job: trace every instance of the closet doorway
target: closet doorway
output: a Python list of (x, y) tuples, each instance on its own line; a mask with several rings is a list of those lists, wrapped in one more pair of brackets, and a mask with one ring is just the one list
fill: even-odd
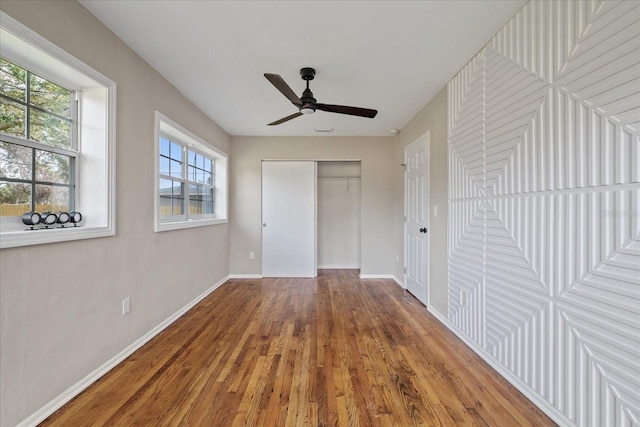
[(361, 161), (317, 161), (317, 269), (359, 269), (361, 264), (360, 260), (361, 232)]

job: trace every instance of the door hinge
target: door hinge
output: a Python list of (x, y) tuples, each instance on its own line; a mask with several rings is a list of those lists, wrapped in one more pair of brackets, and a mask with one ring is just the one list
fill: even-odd
[(407, 272), (407, 268), (405, 267), (403, 268), (405, 275)]

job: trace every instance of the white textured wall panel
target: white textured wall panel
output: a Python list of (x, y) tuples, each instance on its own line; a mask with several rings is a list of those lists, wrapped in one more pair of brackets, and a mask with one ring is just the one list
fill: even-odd
[(562, 423), (580, 426), (640, 426), (640, 1), (586, 1), (530, 1), (449, 84), (449, 321), (490, 358), (519, 380), (517, 386), (543, 404), (545, 410)]

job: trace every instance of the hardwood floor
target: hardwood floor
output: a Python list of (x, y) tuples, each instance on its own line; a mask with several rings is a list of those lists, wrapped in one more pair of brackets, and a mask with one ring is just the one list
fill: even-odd
[(290, 279), (230, 280), (172, 325), (44, 422), (43, 426), (145, 426), (149, 425), (184, 426), (290, 426), (401, 426), (424, 425), (457, 426), (547, 426), (555, 424), (438, 322), (416, 299), (389, 280), (359, 280), (356, 270), (324, 270), (317, 279)]

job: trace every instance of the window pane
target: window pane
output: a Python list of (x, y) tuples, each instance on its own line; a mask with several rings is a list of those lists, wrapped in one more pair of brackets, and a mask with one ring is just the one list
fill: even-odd
[(53, 212), (62, 211), (66, 211), (70, 208), (69, 203), (69, 187), (65, 187), (49, 185), (35, 185), (35, 207), (37, 212), (44, 212), (49, 211)]
[(172, 198), (170, 197), (160, 196), (159, 211), (160, 216), (167, 216), (172, 215)]
[(170, 163), (170, 167), (169, 176), (175, 177), (178, 178), (182, 178), (182, 163), (171, 159)]
[(169, 159), (165, 157), (161, 156), (160, 159), (159, 169), (159, 173), (163, 175), (169, 175), (170, 172), (169, 167)]
[(191, 200), (190, 198), (189, 205), (189, 214), (192, 215), (197, 215), (202, 214), (202, 206), (201, 201), (195, 200)]
[(71, 122), (61, 119), (50, 114), (33, 109), (30, 109), (30, 133), (29, 138), (33, 140), (49, 144), (58, 147), (67, 148), (71, 148)]
[(173, 201), (173, 215), (183, 215), (184, 213), (184, 198), (180, 197), (174, 197), (172, 201)]
[(160, 155), (168, 157), (170, 156), (170, 143), (166, 138), (162, 137), (160, 139)]
[(4, 177), (16, 179), (31, 180), (32, 176), (32, 148), (25, 147), (0, 141), (0, 177)]
[(173, 184), (172, 189), (172, 193), (174, 197), (176, 197), (183, 198), (184, 190), (183, 185), (184, 187), (184, 184), (180, 182), (176, 181), (172, 181)]
[(189, 162), (187, 180), (197, 183), (211, 184), (212, 178), (211, 174), (212, 164), (211, 159), (189, 150), (188, 155)]
[(23, 138), (26, 138), (25, 127), (26, 107), (6, 100), (5, 98), (0, 98), (0, 132), (11, 135)]
[(36, 106), (64, 117), (71, 118), (71, 110), (72, 92), (60, 86), (42, 78), (34, 74), (30, 74), (30, 104)]
[(160, 178), (160, 185), (159, 189), (160, 191), (160, 196), (172, 196), (172, 193), (173, 181), (171, 180)]
[(160, 178), (160, 216), (173, 215), (183, 215), (183, 183), (176, 181)]
[(70, 181), (70, 168), (71, 164), (70, 157), (41, 150), (36, 150), (36, 180), (39, 181), (68, 184)]
[(205, 187), (202, 199), (202, 203), (203, 213), (206, 214), (213, 214), (213, 189)]
[(199, 185), (192, 185), (189, 186), (189, 214), (213, 214), (213, 197), (214, 193), (212, 188)]
[(179, 145), (174, 143), (175, 142), (170, 142), (170, 157), (175, 160), (182, 162), (183, 158), (182, 151), (182, 146)]
[(202, 186), (194, 185), (189, 185), (189, 214), (202, 214)]
[(0, 216), (20, 216), (31, 210), (31, 187), (29, 184), (8, 182), (0, 181)]
[(160, 198), (160, 215), (163, 216), (172, 214), (172, 208), (171, 210), (172, 202), (172, 191), (173, 181), (161, 178), (159, 186)]
[(173, 193), (173, 215), (184, 215), (184, 184), (180, 182), (173, 181), (173, 189), (172, 187)]
[(23, 69), (5, 60), (0, 58), (0, 94), (25, 102), (26, 98), (26, 71)]

